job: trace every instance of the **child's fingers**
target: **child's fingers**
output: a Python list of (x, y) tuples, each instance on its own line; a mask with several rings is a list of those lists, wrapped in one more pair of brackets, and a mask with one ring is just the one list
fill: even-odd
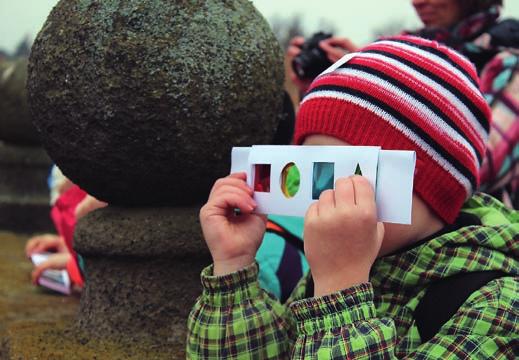
[(355, 195), (355, 199), (356, 205), (362, 207), (372, 209), (370, 210), (376, 209), (375, 200), (375, 195), (372, 187), (368, 180), (364, 177), (358, 175), (351, 177), (354, 187)]
[(239, 188), (233, 187), (222, 187), (219, 192), (208, 201), (208, 204), (212, 205), (221, 204), (222, 199), (228, 198), (229, 196), (233, 195), (237, 196), (241, 198), (248, 204), (253, 205), (253, 207), (256, 207), (256, 203), (250, 194)]
[(334, 191), (330, 189), (323, 191), (320, 195), (318, 203), (318, 212), (320, 216), (322, 216), (334, 210), (335, 206)]
[(213, 186), (210, 193), (210, 197), (218, 191), (221, 187), (229, 185), (241, 188), (245, 191), (252, 194), (253, 191), (248, 185), (245, 181), (246, 179), (246, 173), (235, 173), (237, 174), (232, 174), (227, 177), (223, 178), (217, 180)]
[(305, 215), (305, 221), (304, 221), (307, 225), (309, 219), (313, 219), (319, 216), (318, 202), (313, 202), (309, 207)]
[(344, 177), (337, 179), (335, 187), (335, 202), (337, 207), (349, 207), (355, 205), (355, 192), (353, 183), (351, 177)]
[(56, 248), (58, 244), (58, 242), (52, 239), (42, 236), (40, 237), (31, 239), (27, 245), (26, 246), (26, 256), (29, 257), (34, 253), (42, 252), (51, 249)]
[(225, 193), (220, 196), (215, 196), (211, 202), (207, 204), (207, 208), (209, 213), (206, 215), (210, 216), (214, 215), (227, 216), (230, 210), (237, 208), (246, 213), (251, 213), (257, 205), (253, 199), (249, 196), (247, 196), (242, 193), (232, 192), (228, 192), (230, 193)]
[(225, 184), (225, 185), (220, 186), (210, 197), (208, 201), (208, 204), (212, 202), (214, 198), (224, 196), (229, 193), (235, 193), (248, 198), (253, 199), (253, 192), (249, 191), (249, 189), (245, 187)]
[(235, 178), (239, 179), (246, 180), (247, 176), (246, 172), (245, 172), (241, 171), (243, 172), (238, 172), (228, 175), (229, 178)]

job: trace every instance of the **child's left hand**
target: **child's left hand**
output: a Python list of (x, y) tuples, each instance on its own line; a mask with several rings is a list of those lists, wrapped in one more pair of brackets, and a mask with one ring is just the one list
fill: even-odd
[(377, 213), (374, 191), (367, 179), (361, 176), (354, 176), (337, 180), (335, 190), (327, 190), (322, 193), (318, 201), (311, 205), (306, 214), (304, 232), (304, 248), (311, 270), (315, 286), (315, 296), (320, 296), (328, 294), (362, 283), (369, 281), (369, 273), (380, 249), (384, 235), (384, 227), (382, 223), (377, 221)]

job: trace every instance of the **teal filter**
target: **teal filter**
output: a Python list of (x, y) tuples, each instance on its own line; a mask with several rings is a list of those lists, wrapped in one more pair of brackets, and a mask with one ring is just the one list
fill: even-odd
[(319, 199), (320, 194), (325, 190), (329, 189), (333, 189), (334, 183), (334, 163), (326, 162), (316, 162), (313, 166), (312, 191), (312, 199), (315, 200)]

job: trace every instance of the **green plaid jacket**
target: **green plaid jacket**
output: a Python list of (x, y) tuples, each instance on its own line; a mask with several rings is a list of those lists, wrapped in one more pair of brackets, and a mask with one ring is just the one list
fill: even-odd
[[(483, 225), (467, 226), (396, 254), (378, 259), (372, 269), (370, 281), (323, 297), (304, 298), (306, 285), (310, 275), (302, 279), (286, 304), (282, 304), (272, 295), (260, 288), (257, 278), (258, 266), (254, 264), (235, 273), (219, 277), (212, 276), (212, 266), (202, 271), (203, 292), (192, 309), (188, 321), (187, 355), (188, 359), (391, 359), (396, 358), (425, 359), (514, 359), (519, 355), (519, 213), (505, 208), (497, 200), (479, 193), (468, 201), (463, 211), (478, 216)], [(455, 314), (430, 341), (422, 343), (412, 314), (430, 282), (459, 273), (482, 270), (501, 270), (511, 275), (492, 281), (471, 295)]]

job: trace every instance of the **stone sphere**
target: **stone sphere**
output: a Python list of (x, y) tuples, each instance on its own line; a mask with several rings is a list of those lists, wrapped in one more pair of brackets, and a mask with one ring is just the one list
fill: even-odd
[(284, 69), (281, 49), (266, 21), (248, 0), (149, 1), (141, 0), (61, 0), (52, 11), (34, 43), (29, 61), (28, 94), (33, 121), (50, 156), (70, 179), (91, 194), (112, 204), (145, 206), (194, 204), (206, 199), (210, 188), (216, 178), (227, 175), (230, 167), (230, 154), (232, 146), (245, 146), (271, 142), (282, 114)]

